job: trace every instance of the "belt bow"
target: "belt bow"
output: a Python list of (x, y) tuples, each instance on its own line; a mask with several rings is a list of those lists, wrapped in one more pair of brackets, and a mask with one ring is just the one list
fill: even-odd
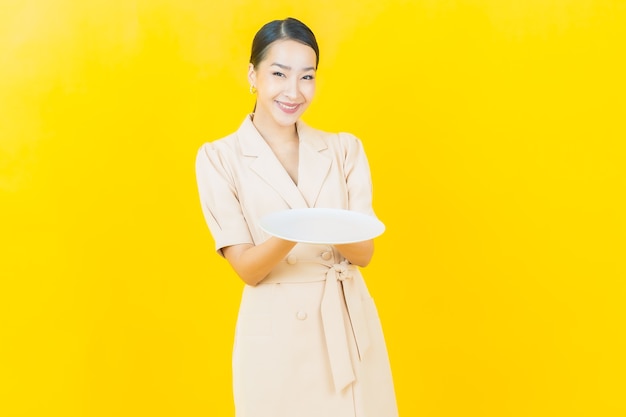
[[(356, 380), (348, 346), (349, 340), (346, 329), (351, 329), (354, 335), (360, 361), (368, 348), (370, 343), (364, 309), (360, 293), (352, 276), (353, 267), (345, 262), (331, 265), (326, 274), (326, 280), (324, 292), (321, 303), (321, 311), (322, 321), (334, 384), (336, 391), (340, 391)], [(348, 315), (349, 323), (345, 323), (342, 306), (343, 299), (345, 299)]]

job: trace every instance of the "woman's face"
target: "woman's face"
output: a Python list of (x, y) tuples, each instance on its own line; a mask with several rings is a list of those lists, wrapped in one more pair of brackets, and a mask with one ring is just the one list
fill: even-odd
[(257, 101), (255, 113), (255, 119), (260, 118), (282, 127), (293, 125), (308, 107), (314, 96), (315, 91), (316, 55), (314, 50), (308, 46), (293, 40), (280, 40), (271, 44), (265, 57), (256, 67), (250, 64), (248, 76), (250, 82), (257, 90)]

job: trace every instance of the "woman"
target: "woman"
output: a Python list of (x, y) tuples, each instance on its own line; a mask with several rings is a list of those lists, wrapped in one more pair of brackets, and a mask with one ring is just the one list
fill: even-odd
[(373, 256), (373, 241), (330, 246), (297, 243), (270, 236), (259, 227), (259, 219), (269, 213), (280, 210), (311, 207), (348, 209), (372, 215), (370, 172), (361, 142), (349, 133), (331, 134), (308, 127), (299, 119), (313, 100), (319, 53), (314, 33), (300, 21), (289, 18), (270, 22), (262, 27), (253, 40), (248, 76), (251, 92), (258, 94), (254, 113), (246, 117), (239, 129), (230, 136), (202, 145), (197, 156), (196, 173), (203, 212), (216, 244), (216, 248), (245, 283), (238, 318), (233, 356), (234, 398), (238, 417), (390, 417), (398, 415), (385, 344), (376, 310), (357, 266), (365, 267)]

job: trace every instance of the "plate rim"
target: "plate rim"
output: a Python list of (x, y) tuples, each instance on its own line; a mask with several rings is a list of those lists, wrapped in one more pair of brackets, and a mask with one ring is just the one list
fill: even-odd
[[(350, 244), (373, 239), (383, 234), (386, 229), (385, 225), (376, 215), (369, 215), (358, 211), (346, 209), (326, 207), (310, 207), (308, 208), (297, 208), (278, 210), (267, 214), (261, 217), (259, 221), (259, 225), (263, 231), (278, 238), (298, 243), (317, 244)], [(370, 237), (355, 239), (329, 239), (319, 240), (302, 238), (298, 239), (279, 233), (269, 230), (264, 223), (267, 219), (276, 216), (287, 213), (297, 212), (303, 213), (308, 211), (341, 213), (345, 214), (350, 213), (374, 223), (378, 228), (377, 232)]]

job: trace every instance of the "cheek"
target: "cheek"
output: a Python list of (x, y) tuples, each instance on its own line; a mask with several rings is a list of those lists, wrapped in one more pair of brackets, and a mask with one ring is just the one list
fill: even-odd
[(302, 87), (302, 92), (308, 99), (312, 99), (315, 94), (316, 87), (315, 83), (309, 83)]
[(269, 77), (262, 80), (262, 87), (264, 95), (274, 96), (277, 92), (281, 90), (280, 82), (279, 82), (274, 78)]

